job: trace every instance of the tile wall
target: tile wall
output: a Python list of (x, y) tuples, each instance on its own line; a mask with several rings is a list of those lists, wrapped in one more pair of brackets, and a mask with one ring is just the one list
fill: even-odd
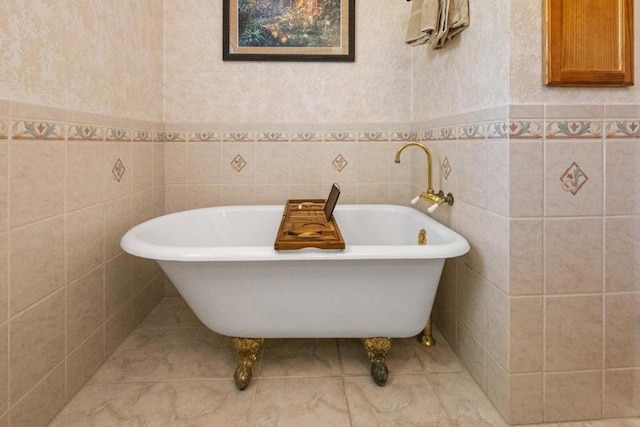
[(23, 426), (46, 425), (163, 296), (163, 277), (155, 263), (128, 256), (119, 247), (120, 236), (131, 226), (164, 212), (164, 158), (162, 125), (113, 118), (3, 101), (0, 105), (0, 415), (0, 425)]
[[(449, 212), (436, 211), (441, 220), (452, 225), (472, 243), (470, 253), (446, 265), (434, 311), (435, 322), (480, 385), (507, 420), (513, 424), (640, 416), (640, 173), (640, 108), (636, 105), (576, 106), (550, 105), (510, 105), (507, 120), (500, 122), (498, 110), (478, 112), (422, 125), (421, 138), (433, 147), (440, 169), (440, 179), (445, 190), (456, 189), (456, 206)], [(413, 186), (422, 186), (423, 179), (418, 174)]]

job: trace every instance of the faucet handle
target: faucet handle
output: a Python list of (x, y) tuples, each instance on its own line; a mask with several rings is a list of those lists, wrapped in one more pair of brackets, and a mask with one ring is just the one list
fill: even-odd
[(427, 207), (427, 212), (431, 214), (432, 213), (439, 207), (439, 204), (435, 203), (437, 204), (432, 204), (428, 209)]
[(418, 195), (409, 202), (413, 205), (418, 204), (416, 203), (420, 200), (421, 196), (422, 195)]

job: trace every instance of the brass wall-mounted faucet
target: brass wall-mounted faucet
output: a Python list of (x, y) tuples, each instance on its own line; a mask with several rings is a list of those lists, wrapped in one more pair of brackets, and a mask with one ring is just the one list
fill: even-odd
[(395, 158), (395, 163), (400, 163), (400, 156), (404, 149), (410, 146), (415, 146), (421, 148), (425, 153), (427, 157), (427, 190), (411, 201), (412, 204), (416, 204), (419, 199), (425, 200), (433, 205), (426, 210), (430, 213), (436, 210), (438, 206), (445, 203), (452, 207), (454, 200), (454, 196), (449, 192), (446, 196), (442, 190), (437, 193), (434, 192), (432, 181), (432, 156), (430, 150), (423, 144), (416, 142), (408, 142), (403, 145), (397, 150)]

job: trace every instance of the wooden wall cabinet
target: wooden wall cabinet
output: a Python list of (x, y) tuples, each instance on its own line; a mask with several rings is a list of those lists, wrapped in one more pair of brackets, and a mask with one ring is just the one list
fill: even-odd
[(633, 0), (544, 0), (544, 83), (548, 85), (563, 86), (632, 86), (634, 81), (633, 38)]

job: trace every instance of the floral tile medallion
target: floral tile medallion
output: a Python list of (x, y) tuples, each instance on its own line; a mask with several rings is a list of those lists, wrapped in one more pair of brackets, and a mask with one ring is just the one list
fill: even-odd
[(334, 168), (335, 169), (340, 172), (348, 165), (348, 161), (340, 154), (333, 160), (332, 164)]
[(231, 161), (231, 165), (234, 170), (238, 173), (242, 171), (247, 164), (247, 163), (244, 159), (244, 158), (239, 154), (235, 156), (235, 158)]
[(588, 177), (576, 162), (573, 162), (562, 175), (559, 180), (562, 182), (562, 187), (564, 191), (567, 191), (575, 195), (580, 191), (584, 184), (588, 181)]

